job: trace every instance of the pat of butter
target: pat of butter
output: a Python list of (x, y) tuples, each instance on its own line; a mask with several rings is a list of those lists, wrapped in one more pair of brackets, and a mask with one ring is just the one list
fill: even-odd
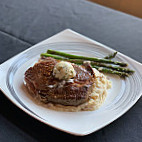
[(58, 63), (54, 66), (53, 73), (53, 75), (54, 77), (59, 79), (60, 80), (68, 80), (74, 77), (75, 75), (76, 77), (76, 73), (71, 63), (63, 61), (62, 61)]

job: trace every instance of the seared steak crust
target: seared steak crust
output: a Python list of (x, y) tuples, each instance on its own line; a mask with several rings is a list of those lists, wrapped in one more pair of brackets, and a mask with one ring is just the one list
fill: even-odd
[(92, 92), (92, 86), (94, 78), (92, 73), (88, 71), (86, 66), (80, 66), (73, 64), (72, 64), (76, 72), (76, 76), (74, 78), (67, 81), (63, 80), (62, 81), (57, 79), (52, 75), (53, 69), (56, 64), (56, 63), (61, 62), (57, 60), (49, 57), (46, 58), (42, 59), (40, 59), (34, 66), (29, 68), (25, 73), (25, 77), (26, 85), (28, 88), (28, 89), (32, 94), (40, 96), (41, 100), (43, 98), (45, 99), (43, 99), (45, 103), (48, 102), (56, 103), (64, 105), (68, 105), (75, 106), (79, 105), (88, 101), (90, 93)]

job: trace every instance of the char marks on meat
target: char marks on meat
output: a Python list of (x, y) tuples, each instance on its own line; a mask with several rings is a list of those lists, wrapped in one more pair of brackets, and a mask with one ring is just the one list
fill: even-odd
[(59, 61), (50, 57), (46, 57), (48, 58), (43, 58), (39, 60), (39, 62), (34, 65), (35, 66), (29, 68), (25, 73), (25, 77), (26, 85), (31, 93), (35, 95), (39, 95), (42, 98), (44, 98), (44, 102), (50, 102), (65, 105), (76, 106), (81, 104), (87, 102), (92, 91), (92, 87), (94, 79), (94, 78), (91, 71), (90, 73), (86, 67), (87, 66), (79, 66), (75, 64), (72, 64), (76, 72), (76, 76), (70, 81), (60, 80), (56, 79), (52, 74), (54, 67)]

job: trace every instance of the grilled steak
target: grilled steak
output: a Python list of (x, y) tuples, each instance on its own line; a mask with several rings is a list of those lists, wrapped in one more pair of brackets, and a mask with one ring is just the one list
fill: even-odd
[(93, 76), (94, 76), (91, 71), (87, 70), (87, 66), (79, 66), (75, 64), (72, 64), (76, 72), (76, 76), (72, 79), (66, 80), (68, 81), (63, 80), (59, 80), (55, 78), (54, 77), (52, 74), (54, 66), (60, 61), (57, 60), (50, 57), (45, 58), (41, 59), (40, 59), (38, 63), (37, 63), (32, 67), (29, 68), (25, 73), (25, 77), (26, 85), (28, 88), (28, 89), (33, 95), (38, 96), (40, 97), (41, 101), (44, 101), (44, 103), (49, 102), (65, 105), (67, 105), (76, 106), (86, 102), (87, 101), (88, 101), (90, 93), (92, 92), (92, 86), (94, 78)]

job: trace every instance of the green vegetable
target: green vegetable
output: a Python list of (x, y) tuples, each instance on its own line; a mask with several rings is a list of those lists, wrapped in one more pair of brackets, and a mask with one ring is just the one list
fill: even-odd
[[(47, 57), (51, 57), (56, 59), (59, 60), (67, 61), (73, 63), (80, 65), (82, 65), (86, 59), (91, 59), (90, 63), (93, 68), (95, 68), (100, 71), (104, 73), (107, 73), (119, 75), (121, 77), (127, 77), (131, 74), (135, 72), (134, 71), (127, 68), (117, 66), (109, 65), (111, 64), (107, 64), (106, 65), (104, 61), (108, 61), (107, 62), (108, 63), (109, 60), (110, 61), (116, 64), (116, 63), (120, 63), (123, 64), (121, 63), (123, 62), (115, 62), (111, 60), (102, 59), (98, 58), (93, 58), (81, 56), (73, 55), (62, 52), (57, 51), (53, 50), (48, 50), (47, 52), (49, 53), (42, 53), (41, 56)], [(98, 60), (96, 61), (91, 61), (93, 60)], [(123, 63), (124, 64), (125, 64), (127, 63)], [(64, 57), (61, 57), (62, 56)], [(69, 58), (70, 57), (72, 58)], [(79, 59), (76, 59), (77, 58)]]
[(104, 63), (112, 64), (119, 65), (125, 67), (127, 66), (127, 63), (126, 63), (115, 61), (110, 60), (106, 59), (98, 58), (89, 57), (74, 55), (62, 52), (49, 49), (47, 52), (47, 53), (61, 56), (72, 59), (79, 59), (92, 61)]
[(91, 62), (92, 67), (94, 65), (101, 67), (104, 67), (114, 70), (122, 72), (125, 72), (130, 74), (134, 73), (134, 71), (127, 68), (120, 67), (118, 66), (114, 66), (102, 63), (96, 62)]
[(109, 55), (104, 58), (106, 59), (110, 59), (115, 58), (115, 57), (117, 53), (118, 52), (114, 52), (114, 53)]
[(121, 77), (128, 77), (130, 75), (128, 73), (116, 71), (108, 68), (96, 66), (95, 65), (91, 67), (95, 68), (99, 71), (104, 73), (108, 73), (117, 75)]

